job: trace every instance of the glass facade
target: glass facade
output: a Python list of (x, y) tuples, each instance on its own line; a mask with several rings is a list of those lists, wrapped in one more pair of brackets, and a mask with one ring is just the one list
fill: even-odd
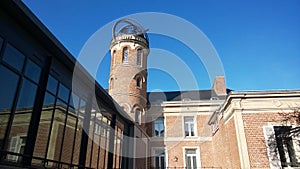
[(126, 157), (122, 156), (123, 148), (123, 139), (124, 135), (128, 135), (129, 128), (132, 123), (125, 122), (116, 110), (102, 102), (97, 97), (97, 103), (91, 103), (88, 96), (72, 91), (70, 85), (61, 79), (71, 79), (71, 77), (61, 77), (65, 74), (58, 75), (60, 70), (55, 70), (54, 62), (44, 62), (36, 56), (28, 56), (8, 42), (4, 39), (0, 37), (0, 43), (1, 49), (0, 54), (0, 92), (1, 96), (0, 103), (0, 162), (9, 164), (33, 166), (49, 168), (121, 168)]

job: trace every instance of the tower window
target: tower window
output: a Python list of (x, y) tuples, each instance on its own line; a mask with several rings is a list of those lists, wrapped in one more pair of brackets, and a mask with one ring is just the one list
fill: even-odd
[(113, 64), (116, 64), (116, 51), (114, 49), (113, 54), (113, 59), (112, 57)]
[(139, 124), (140, 124), (140, 121), (141, 111), (138, 107), (136, 110), (135, 108), (135, 122)]
[(110, 89), (113, 89), (114, 85), (114, 78), (111, 78), (110, 81)]
[(128, 61), (128, 57), (129, 51), (127, 47), (123, 48), (123, 54), (122, 61), (123, 63), (127, 63)]
[(136, 86), (137, 88), (141, 88), (142, 84), (141, 79), (142, 78), (138, 77), (136, 79)]
[(137, 65), (141, 65), (141, 61), (143, 53), (142, 49), (138, 49), (137, 52)]

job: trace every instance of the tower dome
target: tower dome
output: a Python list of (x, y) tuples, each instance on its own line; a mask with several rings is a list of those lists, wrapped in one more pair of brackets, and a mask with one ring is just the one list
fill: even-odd
[(137, 42), (142, 44), (147, 48), (149, 48), (149, 41), (147, 33), (145, 32), (149, 31), (143, 27), (139, 22), (131, 18), (125, 18), (120, 20), (115, 23), (112, 29), (112, 37), (111, 46), (114, 45), (116, 44), (114, 43), (118, 43), (121, 41), (127, 41), (131, 40), (133, 42)]

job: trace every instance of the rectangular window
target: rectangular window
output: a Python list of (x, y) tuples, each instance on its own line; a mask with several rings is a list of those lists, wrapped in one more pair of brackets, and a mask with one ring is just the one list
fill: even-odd
[(154, 122), (154, 135), (157, 137), (164, 137), (164, 118), (160, 117), (161, 118), (157, 118)]
[(143, 53), (141, 52), (143, 52), (142, 49), (138, 49), (137, 52), (137, 65), (141, 65), (141, 61), (142, 55)]
[[(25, 146), (27, 136), (14, 136), (16, 137), (12, 137), (11, 140), (9, 150), (11, 152), (23, 154)], [(19, 163), (22, 159), (22, 157), (21, 156), (9, 155), (7, 156), (8, 160), (13, 161), (19, 161)]]
[(165, 167), (165, 154), (164, 150), (155, 150), (154, 163), (155, 167), (154, 165), (154, 168), (159, 169), (164, 169)]
[(293, 128), (290, 126), (264, 126), (264, 133), (266, 144), (269, 159), (271, 168), (289, 168), (300, 167), (300, 147), (299, 128), (297, 127)]
[(184, 122), (185, 136), (195, 136), (195, 128), (194, 121), (194, 117), (184, 117)]
[[(298, 133), (293, 133), (292, 128), (291, 126), (275, 126), (274, 128), (276, 140), (277, 147), (279, 152), (280, 160), (283, 168), (284, 167), (300, 167), (299, 154), (299, 146), (300, 140), (298, 136)], [(298, 154), (298, 158), (297, 160), (297, 156)]]
[(196, 150), (194, 149), (187, 149), (185, 150), (186, 162), (186, 168), (189, 169), (197, 169), (197, 159)]

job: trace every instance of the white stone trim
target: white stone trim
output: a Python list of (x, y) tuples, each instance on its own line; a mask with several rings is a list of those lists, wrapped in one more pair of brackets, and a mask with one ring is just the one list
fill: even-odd
[(248, 149), (246, 138), (245, 134), (243, 121), (242, 117), (242, 113), (241, 111), (237, 111), (234, 115), (234, 121), (236, 134), (238, 146), (238, 150), (240, 159), (240, 165), (242, 169), (249, 169), (250, 167), (250, 163)]
[(212, 141), (212, 137), (199, 137), (195, 136), (193, 137), (165, 137), (164, 140), (166, 142), (173, 142), (178, 141), (176, 142), (181, 141), (187, 142), (191, 141), (195, 142), (196, 141), (200, 142), (207, 141)]
[[(281, 163), (279, 153), (276, 142), (275, 132), (273, 126), (263, 126), (263, 130), (265, 139), (266, 146), (267, 148), (267, 152), (269, 160), (270, 168), (272, 169), (276, 169), (281, 168)], [(273, 147), (269, 145), (269, 144), (273, 144)], [(270, 143), (271, 142), (273, 143)]]

